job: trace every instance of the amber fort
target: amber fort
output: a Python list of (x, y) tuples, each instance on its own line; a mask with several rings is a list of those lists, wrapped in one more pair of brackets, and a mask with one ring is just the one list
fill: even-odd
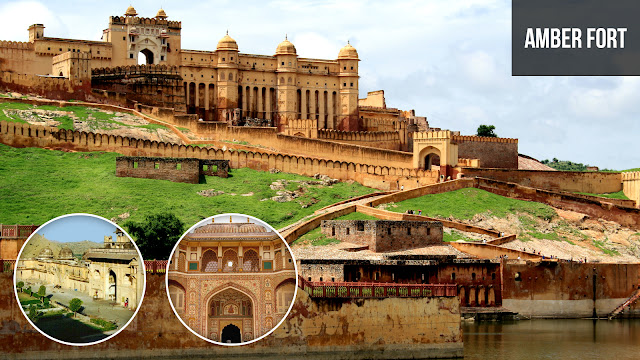
[[(469, 220), (422, 215), (422, 211), (392, 211), (403, 202), (456, 191), (472, 191), (549, 206), (573, 221), (591, 244), (591, 236), (627, 234), (631, 240), (640, 229), (640, 172), (556, 171), (519, 152), (518, 139), (463, 134), (410, 109), (398, 109), (387, 103), (384, 89), (361, 89), (359, 67), (361, 60), (355, 45), (345, 40), (332, 59), (304, 58), (286, 35), (273, 40), (273, 53), (253, 55), (231, 31), (216, 35), (207, 51), (182, 48), (182, 23), (161, 8), (153, 17), (143, 17), (130, 5), (123, 14), (109, 16), (101, 40), (81, 40), (50, 37), (44, 24), (33, 24), (27, 29), (24, 42), (0, 41), (0, 90), (17, 95), (0, 101), (63, 107), (79, 106), (126, 114), (169, 129), (176, 141), (152, 140), (129, 133), (107, 133), (97, 129), (79, 131), (46, 125), (0, 121), (0, 142), (15, 148), (35, 147), (70, 152), (118, 152), (112, 173), (120, 179), (129, 177), (195, 184), (206, 174), (231, 183), (238, 169), (295, 174), (344, 183), (358, 183), (376, 192), (340, 200), (278, 230), (292, 250), (293, 258), (277, 235), (256, 223), (211, 221), (186, 234), (169, 260), (147, 261), (147, 293), (139, 314), (118, 338), (91, 348), (94, 356), (202, 356), (346, 358), (447, 358), (463, 356), (462, 318), (497, 320), (523, 318), (623, 318), (640, 316), (640, 262), (632, 254), (615, 262), (604, 256), (585, 259), (543, 254), (520, 235), (474, 217)], [(66, 356), (65, 348), (53, 342), (40, 343), (17, 313), (14, 297), (0, 295), (1, 335), (28, 345), (16, 358), (29, 358), (45, 350)], [(0, 224), (0, 257), (9, 274), (23, 242), (38, 226), (25, 224)], [(18, 266), (31, 277), (54, 276), (52, 268), (77, 270), (63, 255), (43, 254)], [(105, 298), (111, 296), (109, 288), (94, 287), (92, 267), (84, 267), (68, 284)], [(313, 246), (299, 242), (314, 233), (333, 241), (327, 246)], [(249, 346), (225, 347), (208, 343), (245, 343), (262, 337), (280, 324), (273, 332)], [(465, 234), (469, 241), (444, 240), (452, 234)], [(625, 194), (620, 199), (600, 196), (611, 193)], [(80, 357), (87, 349), (72, 353)]]

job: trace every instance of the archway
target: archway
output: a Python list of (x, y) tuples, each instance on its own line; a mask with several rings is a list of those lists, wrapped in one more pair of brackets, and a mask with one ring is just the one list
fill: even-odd
[(254, 313), (259, 310), (254, 308), (254, 301), (249, 295), (233, 287), (229, 287), (214, 294), (208, 301), (206, 334), (210, 338), (217, 341), (228, 342), (230, 334), (234, 334), (236, 330), (228, 330), (232, 331), (223, 339), (224, 330), (231, 325), (235, 326), (238, 330), (238, 341), (231, 341), (234, 342), (248, 341), (253, 339), (255, 335), (254, 322), (255, 324)]
[(420, 168), (427, 170), (431, 170), (433, 165), (437, 162), (438, 167), (440, 164), (440, 150), (434, 147), (430, 146), (421, 150), (419, 155), (420, 161)]
[[(138, 64), (141, 65), (147, 65), (154, 64), (154, 55), (152, 51), (148, 49), (143, 49), (138, 55)], [(141, 56), (141, 55), (141, 54), (145, 56)]]
[(169, 295), (172, 303), (174, 307), (178, 313), (184, 313), (185, 309), (186, 291), (183, 285), (178, 282), (174, 280), (169, 280)]
[(115, 272), (111, 269), (109, 272), (109, 285), (108, 292), (107, 292), (109, 300), (113, 301), (117, 301), (117, 280)]
[(241, 334), (240, 329), (236, 326), (232, 324), (229, 324), (223, 328), (221, 335), (221, 342), (224, 343), (239, 343), (242, 341), (241, 338)]

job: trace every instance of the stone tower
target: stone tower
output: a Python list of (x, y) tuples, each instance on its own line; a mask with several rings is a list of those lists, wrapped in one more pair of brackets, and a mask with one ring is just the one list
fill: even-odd
[(139, 57), (147, 64), (180, 65), (180, 57), (179, 50), (181, 46), (181, 22), (167, 20), (167, 15), (163, 8), (159, 10), (154, 18), (138, 17), (137, 11), (131, 5), (122, 16), (110, 16), (109, 28), (103, 31), (103, 40), (112, 44), (112, 61), (111, 66), (137, 65)]
[(217, 43), (217, 66), (218, 70), (217, 117), (218, 121), (224, 121), (230, 124), (235, 120), (240, 120), (234, 118), (235, 111), (238, 107), (238, 46), (235, 40), (230, 37), (228, 33)]
[(44, 30), (45, 26), (42, 24), (33, 24), (28, 28), (29, 36), (29, 42), (34, 42), (35, 40), (44, 38)]
[(340, 108), (338, 112), (337, 128), (346, 131), (359, 131), (358, 120), (358, 64), (359, 60), (357, 50), (348, 43), (347, 45), (340, 50), (338, 57), (340, 86)]
[(285, 40), (278, 45), (275, 55), (277, 62), (276, 77), (277, 81), (276, 88), (276, 97), (277, 95), (276, 109), (277, 113), (275, 125), (281, 132), (284, 126), (297, 117), (296, 95), (297, 87), (297, 54), (295, 46), (285, 36)]

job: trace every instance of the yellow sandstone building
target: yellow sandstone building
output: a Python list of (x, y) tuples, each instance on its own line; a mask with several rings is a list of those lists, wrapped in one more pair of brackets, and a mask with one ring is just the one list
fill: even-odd
[(235, 118), (254, 118), (268, 120), (280, 129), (291, 119), (315, 119), (318, 129), (358, 130), (358, 52), (349, 43), (339, 51), (336, 59), (315, 59), (298, 57), (294, 44), (285, 38), (276, 48), (274, 55), (259, 55), (240, 53), (238, 43), (227, 34), (218, 42), (215, 51), (186, 50), (181, 47), (181, 22), (167, 20), (168, 16), (161, 8), (153, 18), (139, 17), (134, 7), (129, 7), (123, 16), (110, 16), (108, 28), (103, 31), (102, 41), (78, 40), (46, 37), (43, 23), (29, 26), (29, 42), (0, 42), (0, 71), (16, 73), (71, 77), (67, 71), (52, 71), (56, 63), (73, 58), (73, 68), (82, 63), (88, 64), (77, 76), (89, 78), (91, 69), (136, 66), (143, 57), (145, 63), (177, 67), (183, 81), (186, 106), (189, 113), (195, 113), (205, 120), (231, 121)]

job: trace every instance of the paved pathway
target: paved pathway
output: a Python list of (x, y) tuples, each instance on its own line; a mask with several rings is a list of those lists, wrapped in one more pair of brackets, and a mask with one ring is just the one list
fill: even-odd
[[(45, 284), (47, 290), (47, 294), (52, 294), (51, 301), (57, 301), (68, 306), (70, 300), (74, 298), (78, 298), (81, 300), (84, 307), (83, 314), (90, 316), (99, 317), (109, 321), (116, 321), (118, 326), (122, 326), (130, 319), (134, 312), (118, 305), (112, 305), (112, 303), (106, 300), (95, 300), (90, 296), (81, 292), (68, 289), (54, 289), (53, 285)], [(35, 283), (30, 287), (37, 290), (41, 284), (39, 283)]]

